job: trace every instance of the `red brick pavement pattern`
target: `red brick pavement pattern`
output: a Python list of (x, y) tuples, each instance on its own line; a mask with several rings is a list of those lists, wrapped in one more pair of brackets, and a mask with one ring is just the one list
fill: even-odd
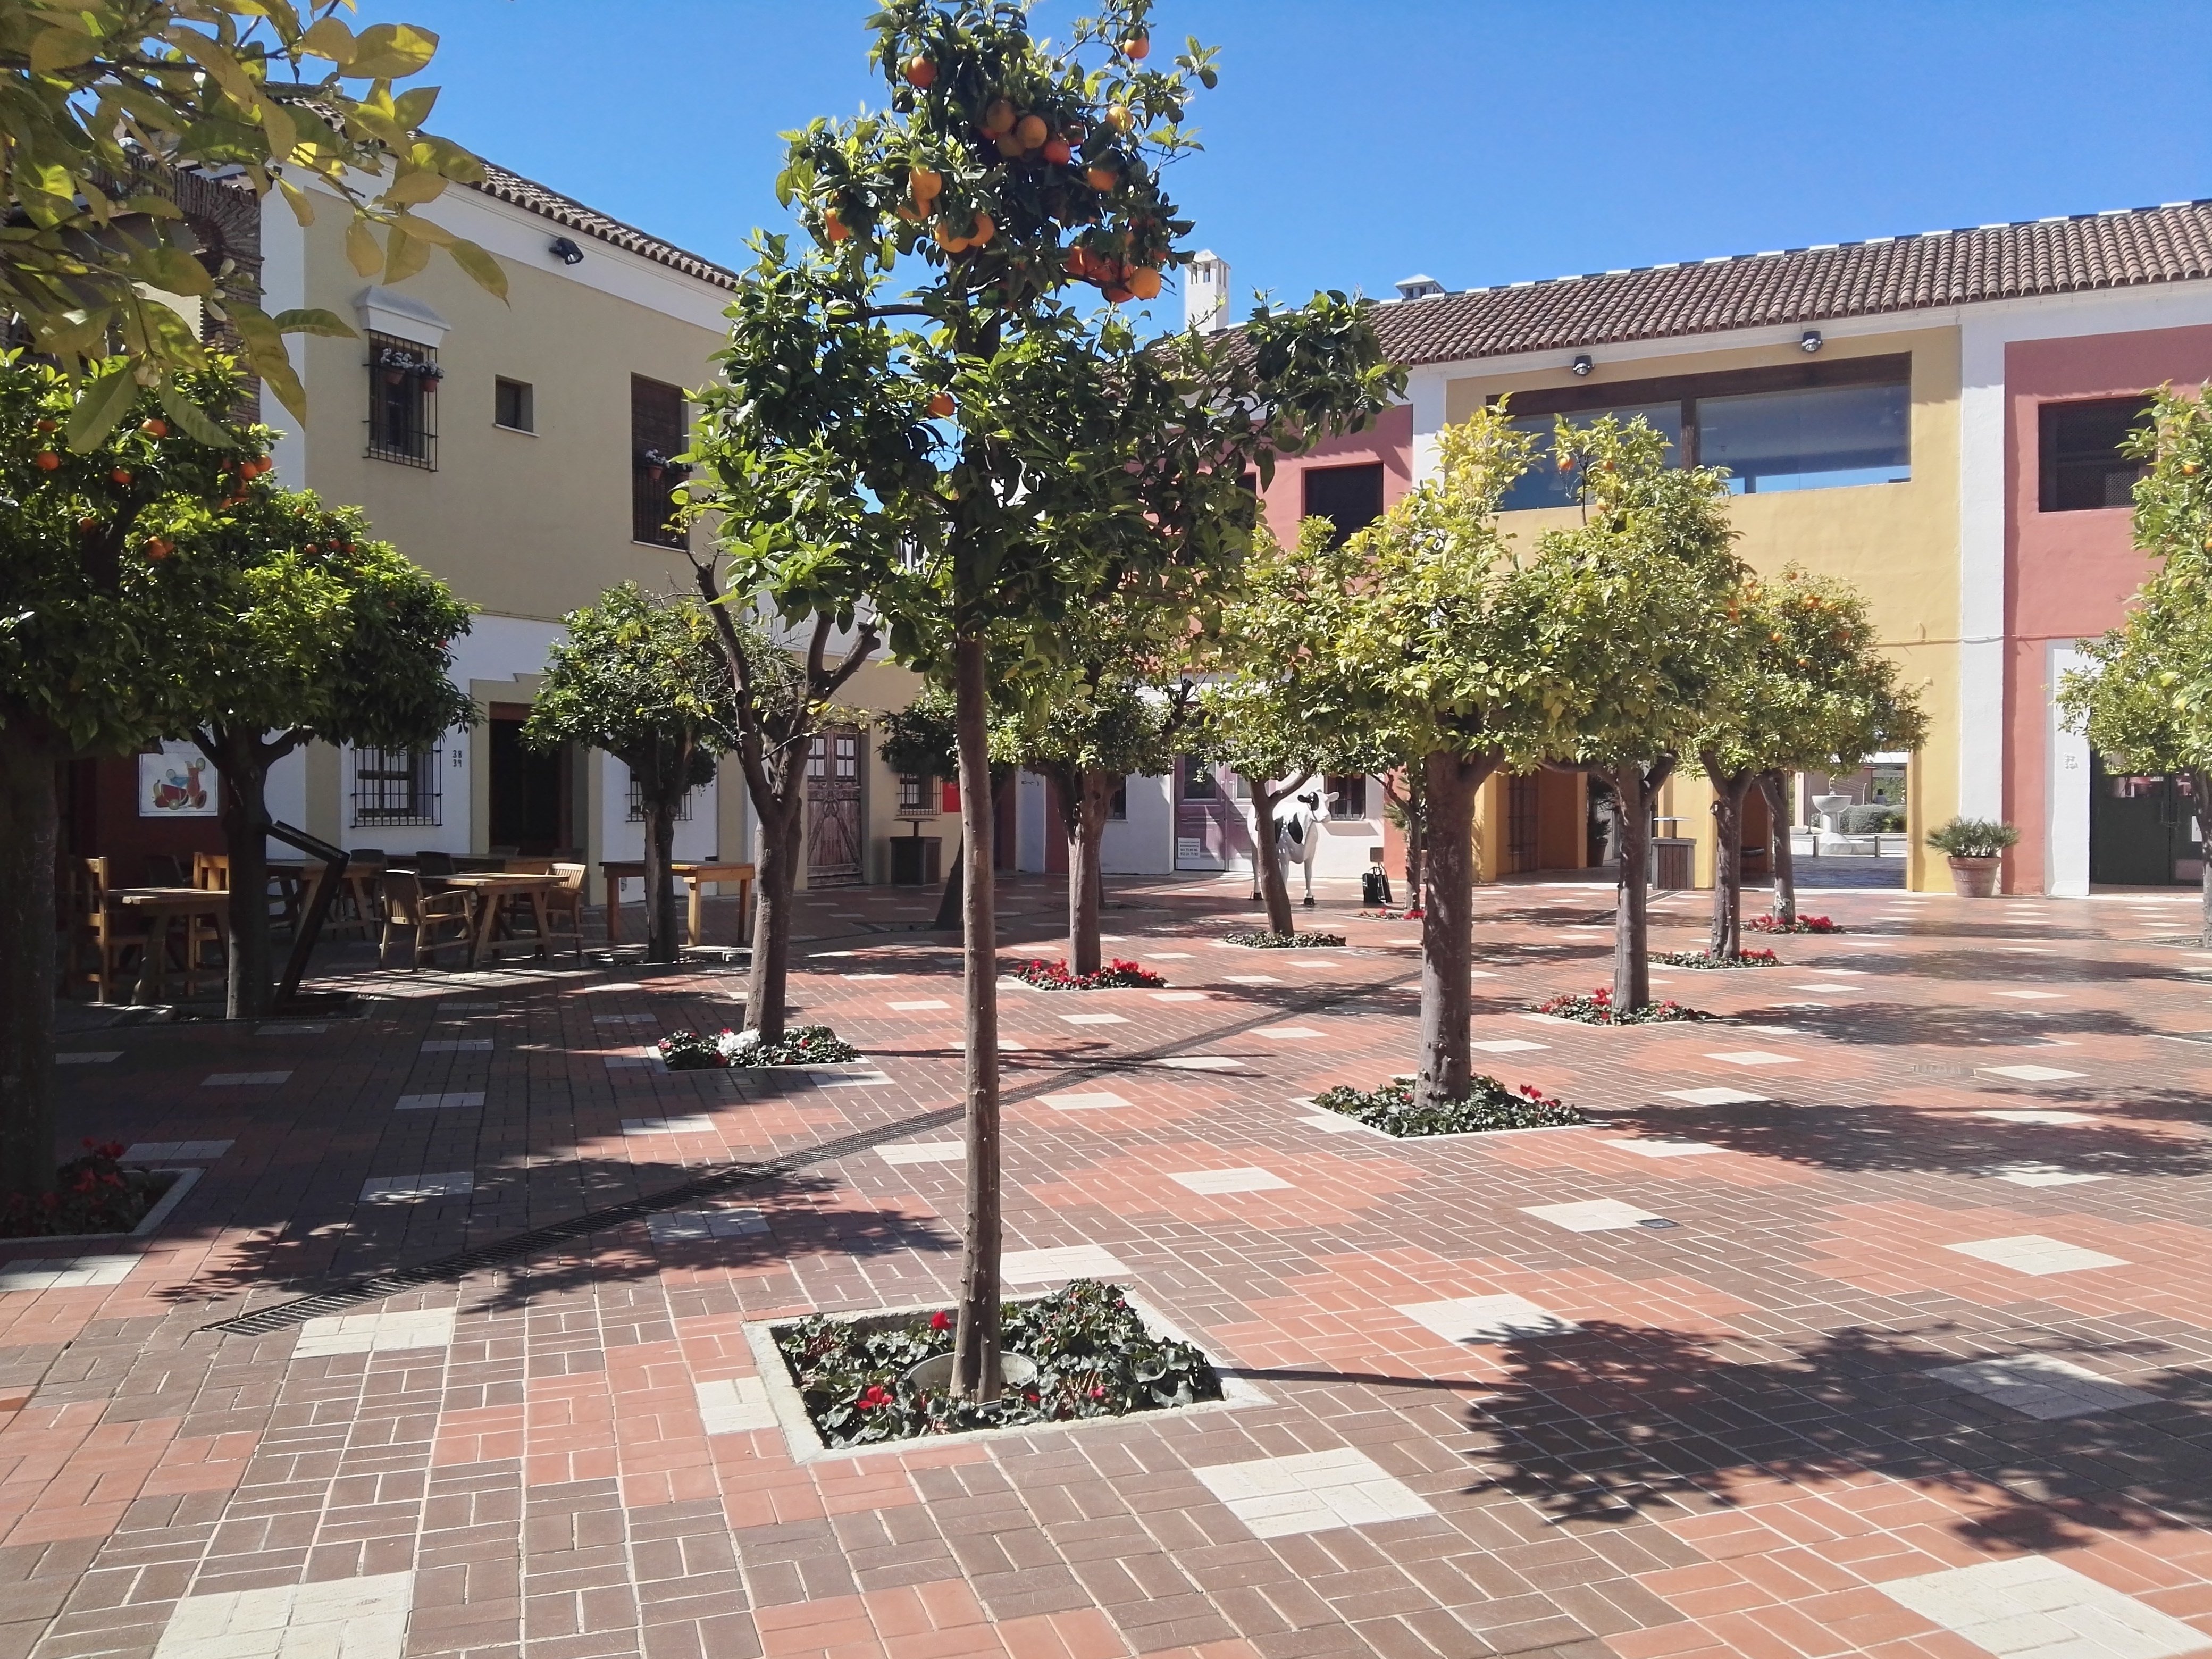
[[(1576, 884), (1505, 885), (1481, 895), (1474, 1029), (1485, 1067), (1591, 1108), (1595, 1127), (1410, 1143), (1305, 1123), (1314, 1091), (1407, 1069), (1415, 1012), (1413, 927), (1360, 920), (1340, 892), (1316, 919), (1351, 935), (1345, 951), (1259, 952), (1215, 943), (1251, 915), (1236, 886), (1117, 883), (1111, 945), (1203, 995), (1006, 994), (1008, 1248), (1102, 1245), (1135, 1289), (1266, 1396), (1243, 1407), (799, 1462), (780, 1431), (710, 1431), (697, 1386), (754, 1377), (748, 1320), (942, 1299), (957, 1276), (962, 1165), (855, 1154), (751, 1189), (767, 1231), (660, 1243), (633, 1222), (512, 1271), (483, 1271), (368, 1309), (455, 1310), (451, 1345), (301, 1356), (297, 1328), (252, 1338), (203, 1328), (343, 1275), (413, 1262), (667, 1187), (690, 1168), (787, 1153), (957, 1099), (958, 965), (913, 895), (845, 891), (806, 901), (799, 1009), (860, 1042), (881, 1082), (664, 1073), (639, 1059), (663, 1030), (736, 1022), (742, 981), (715, 969), (369, 975), (370, 1013), (314, 1031), (139, 1025), (70, 1039), (122, 1058), (65, 1070), (67, 1134), (231, 1143), (154, 1238), (15, 1245), (8, 1258), (133, 1257), (121, 1282), (0, 1294), (0, 1656), (152, 1656), (181, 1599), (412, 1572), (407, 1656), (769, 1659), (1319, 1659), (1334, 1655), (1970, 1656), (1985, 1651), (1881, 1593), (1881, 1583), (2030, 1552), (2048, 1554), (2212, 1638), (2212, 1053), (2204, 956), (2177, 940), (2185, 896), (1973, 903), (1872, 891), (1821, 896), (1850, 933), (1776, 940), (1787, 967), (1723, 975), (1662, 969), (1661, 990), (1733, 1022), (1609, 1031), (1525, 1018), (1525, 1002), (1604, 978), (1610, 894)], [(1419, 1517), (1261, 1537), (1194, 1470), (1343, 1448), (1367, 1455), (1431, 1506)], [(1927, 1375), (1937, 1367), (2024, 1352), (2052, 1353), (2144, 1393), (2131, 1408), (2040, 1421)], [(1474, 1346), (1441, 1337), (1401, 1308), (1510, 1293), (1578, 1328)], [(2031, 1235), (2120, 1261), (2040, 1275), (1946, 1248)], [(1008, 959), (1055, 953), (1056, 890), (1021, 880), (1008, 888)], [(1529, 1209), (1619, 1200), (1675, 1225), (1573, 1232)], [(364, 1202), (365, 1182), (462, 1174), (469, 1192)], [(1288, 1184), (1206, 1194), (1174, 1177), (1251, 1168)], [(1657, 944), (1689, 945), (1702, 899), (1662, 900)], [(712, 1127), (637, 1134), (624, 1121), (697, 1115)], [(402, 1097), (482, 1095), (481, 1104), (395, 1110)], [(283, 1070), (280, 1085), (206, 1085), (210, 1073)], [(1705, 1107), (1674, 1097), (1717, 1087), (1764, 1098)], [(1657, 1138), (1713, 1150), (1655, 1159), (1631, 1148)]]

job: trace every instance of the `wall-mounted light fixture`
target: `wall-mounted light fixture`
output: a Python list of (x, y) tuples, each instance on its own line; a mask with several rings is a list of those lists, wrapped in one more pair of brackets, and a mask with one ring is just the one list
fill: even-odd
[(1816, 353), (1822, 348), (1823, 337), (1819, 330), (1807, 330), (1802, 335), (1799, 343), (1801, 350), (1808, 355)]
[(553, 239), (549, 245), (548, 252), (564, 264), (573, 266), (582, 262), (585, 256), (580, 247), (572, 240), (565, 236)]
[(1594, 366), (1592, 359), (1589, 355), (1580, 355), (1574, 357), (1570, 365), (1571, 372), (1577, 377), (1587, 377), (1592, 371)]

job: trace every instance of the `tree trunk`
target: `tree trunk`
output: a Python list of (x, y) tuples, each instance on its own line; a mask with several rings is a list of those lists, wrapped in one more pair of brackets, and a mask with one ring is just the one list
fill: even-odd
[(1100, 926), (1103, 892), (1098, 858), (1114, 775), (1097, 769), (1077, 773), (1071, 813), (1073, 832), (1068, 835), (1069, 973), (1079, 975), (1097, 972), (1103, 963)]
[(270, 758), (257, 734), (219, 732), (214, 748), (201, 744), (222, 780), (220, 814), (229, 866), (229, 893), (226, 908), (226, 1018), (233, 1020), (264, 1017), (272, 1006), (273, 962), (268, 897), (266, 779)]
[(1424, 763), (1407, 769), (1408, 798), (1406, 811), (1407, 820), (1405, 880), (1407, 905), (1419, 904), (1422, 888), (1423, 864), (1426, 839), (1425, 829), (1427, 808)]
[(1796, 922), (1796, 906), (1794, 874), (1794, 848), (1791, 838), (1789, 811), (1786, 804), (1787, 775), (1774, 769), (1761, 775), (1760, 781), (1769, 804), (1771, 835), (1774, 896), (1770, 911), (1777, 926), (1785, 931)]
[(965, 848), (957, 847), (955, 856), (947, 872), (939, 906), (933, 924), (933, 931), (951, 931), (960, 926), (964, 890), (963, 867)]
[(1616, 951), (1612, 999), (1617, 1014), (1633, 1012), (1649, 1004), (1648, 931), (1648, 884), (1650, 850), (1650, 791), (1643, 765), (1629, 762), (1608, 769), (1604, 775), (1614, 792), (1619, 850), (1616, 921)]
[(1741, 953), (1742, 841), (1745, 799), (1757, 778), (1749, 773), (1723, 774), (1709, 766), (1706, 770), (1715, 793), (1711, 809), (1716, 827), (1716, 871), (1713, 916), (1708, 949), (1711, 956), (1734, 960)]
[(793, 766), (786, 785), (787, 799), (770, 799), (765, 807), (757, 794), (753, 799), (760, 838), (756, 874), (756, 914), (747, 984), (746, 1026), (758, 1031), (765, 1042), (783, 1037), (795, 878), (803, 848), (800, 842), (803, 767)]
[(1252, 783), (1255, 821), (1254, 856), (1255, 877), (1266, 905), (1270, 931), (1286, 936), (1296, 934), (1294, 908), (1279, 848), (1274, 821), (1275, 808), (1304, 786), (1312, 775), (1306, 772), (1277, 793), (1270, 793), (1263, 783)]
[(956, 713), (965, 866), (963, 927), (966, 1142), (966, 1218), (954, 1362), (953, 1394), (978, 1401), (995, 1400), (1000, 1390), (1000, 1146), (996, 1006), (997, 974), (993, 859), (994, 802), (988, 755), (988, 680), (986, 642), (980, 634), (963, 633), (956, 641)]
[(1465, 1100), (1471, 1086), (1470, 991), (1474, 883), (1473, 819), (1477, 791), (1497, 763), (1493, 757), (1472, 760), (1439, 750), (1424, 757), (1425, 797), (1431, 822), (1425, 860), (1426, 887), (1408, 896), (1422, 906), (1419, 1057), (1416, 1079), (1416, 1097), (1423, 1104)]
[(0, 727), (0, 1194), (36, 1196), (52, 1190), (55, 1181), (52, 1058), (55, 1037), (58, 811), (55, 770), (67, 752), (58, 738), (30, 722), (14, 718)]
[(657, 789), (645, 791), (644, 819), (644, 893), (646, 913), (647, 961), (651, 963), (674, 963), (679, 956), (676, 903), (671, 869), (676, 805)]
[[(2212, 856), (2203, 860), (2200, 884), (2200, 921), (2199, 949), (2212, 949)], [(2208, 783), (2212, 783), (2212, 774), (2199, 772), (2190, 775), (2194, 797), (2193, 804), (2203, 822), (2204, 814), (2211, 811), (2212, 795), (2207, 793)]]

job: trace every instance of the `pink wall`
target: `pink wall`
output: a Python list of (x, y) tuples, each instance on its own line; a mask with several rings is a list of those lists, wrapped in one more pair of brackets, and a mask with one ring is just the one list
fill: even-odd
[(2212, 328), (2199, 327), (2015, 343), (2006, 347), (2007, 434), (2005, 817), (2021, 830), (2021, 840), (2005, 866), (2007, 891), (2040, 892), (2045, 872), (2049, 712), (2048, 643), (2094, 635), (2118, 623), (2126, 601), (2150, 571), (2149, 562), (2132, 545), (2130, 509), (2116, 508), (2045, 514), (2039, 510), (2039, 406), (2048, 400), (2136, 395), (2167, 381), (2191, 388), (2212, 377)]
[(1362, 433), (1325, 441), (1312, 452), (1296, 459), (1280, 460), (1264, 497), (1267, 521), (1279, 539), (1288, 545), (1295, 538), (1303, 505), (1302, 472), (1308, 466), (1340, 465), (1380, 459), (1384, 466), (1384, 503), (1386, 509), (1410, 489), (1413, 422), (1410, 405), (1401, 405), (1389, 410)]

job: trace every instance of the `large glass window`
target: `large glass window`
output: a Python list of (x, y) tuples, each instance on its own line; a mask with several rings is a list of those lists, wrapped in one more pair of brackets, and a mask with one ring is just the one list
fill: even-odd
[(2131, 398), (2048, 404), (2039, 409), (2039, 511), (2057, 512), (2131, 507), (2135, 483), (2142, 473), (2141, 463), (2120, 453), (2120, 446), (2132, 430), (2147, 421), (2151, 405), (2148, 398)]
[(1910, 478), (1909, 387), (1899, 384), (1820, 387), (1699, 398), (1695, 404), (1699, 463), (1729, 469), (1732, 492), (1752, 493), (1901, 481)]
[[(1553, 442), (1557, 416), (1549, 414), (1514, 418), (1510, 423), (1515, 429), (1530, 434), (1535, 440), (1534, 461), (1530, 470), (1517, 480), (1501, 501), (1501, 510), (1575, 505), (1580, 498), (1577, 477), (1571, 472), (1562, 472), (1558, 466)], [(1596, 410), (1571, 414), (1565, 417), (1575, 428), (1587, 428), (1608, 414), (1625, 425), (1640, 417), (1668, 441), (1669, 465), (1681, 465), (1683, 452), (1683, 411), (1680, 400)]]
[(1328, 518), (1335, 528), (1334, 540), (1340, 543), (1382, 516), (1383, 510), (1383, 468), (1380, 463), (1304, 469), (1303, 476), (1303, 516)]

